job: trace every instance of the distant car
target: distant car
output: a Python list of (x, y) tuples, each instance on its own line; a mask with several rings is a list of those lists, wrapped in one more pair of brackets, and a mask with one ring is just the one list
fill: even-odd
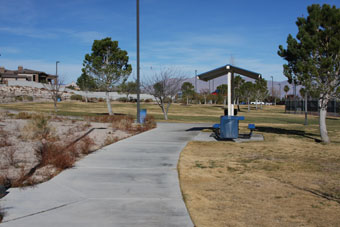
[(270, 102), (266, 102), (265, 105), (272, 105), (272, 103)]
[(258, 104), (259, 105), (260, 104), (264, 105), (264, 102), (260, 102), (259, 101), (255, 102), (252, 102), (250, 103), (255, 105)]

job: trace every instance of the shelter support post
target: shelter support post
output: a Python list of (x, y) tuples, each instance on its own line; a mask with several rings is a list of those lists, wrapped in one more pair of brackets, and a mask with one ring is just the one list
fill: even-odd
[(231, 93), (232, 89), (231, 83), (232, 79), (232, 73), (230, 72), (229, 71), (227, 75), (228, 83), (228, 116), (233, 116), (232, 105), (232, 101), (231, 103), (232, 98), (232, 96), (231, 98), (232, 92)]

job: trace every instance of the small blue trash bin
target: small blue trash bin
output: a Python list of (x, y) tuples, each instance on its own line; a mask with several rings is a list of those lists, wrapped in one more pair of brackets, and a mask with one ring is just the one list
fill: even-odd
[(223, 139), (234, 139), (238, 138), (239, 130), (239, 120), (244, 120), (244, 117), (242, 116), (221, 116), (220, 123), (220, 137)]
[(145, 121), (145, 119), (147, 115), (147, 110), (145, 109), (141, 109), (140, 112), (140, 123), (142, 123), (142, 125)]
[(57, 102), (60, 102), (61, 100), (61, 98), (57, 98)]

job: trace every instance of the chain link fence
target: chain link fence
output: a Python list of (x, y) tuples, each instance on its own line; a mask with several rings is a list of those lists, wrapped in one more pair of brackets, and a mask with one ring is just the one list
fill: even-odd
[[(285, 103), (285, 112), (288, 113), (304, 113), (305, 111), (305, 101), (303, 100), (286, 100)], [(335, 99), (328, 101), (328, 106), (327, 111), (328, 115), (333, 116), (340, 116), (340, 101)], [(317, 99), (311, 99), (307, 101), (307, 110), (308, 114), (314, 115), (318, 115), (319, 111), (319, 100)]]

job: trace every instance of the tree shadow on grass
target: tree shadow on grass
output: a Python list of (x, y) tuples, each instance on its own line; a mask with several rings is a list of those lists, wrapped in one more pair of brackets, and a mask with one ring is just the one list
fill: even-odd
[[(109, 116), (109, 114), (107, 113), (95, 113), (95, 115), (102, 116)], [(113, 113), (113, 115), (124, 116), (128, 115), (129, 114), (119, 113)]]
[(284, 135), (289, 135), (298, 136), (314, 140), (316, 142), (323, 142), (319, 139), (314, 137), (318, 137), (319, 135), (312, 133), (308, 133), (302, 130), (296, 130), (286, 129), (274, 127), (256, 127), (256, 131), (259, 132), (271, 133), (275, 134)]

